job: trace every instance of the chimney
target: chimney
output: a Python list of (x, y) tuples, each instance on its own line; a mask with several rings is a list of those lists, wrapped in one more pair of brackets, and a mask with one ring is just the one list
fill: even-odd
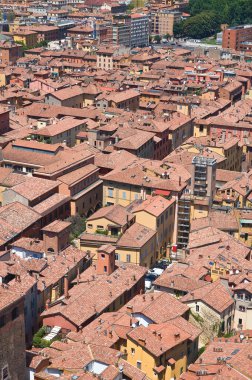
[(179, 339), (180, 337), (180, 333), (175, 333), (174, 336), (175, 340)]
[(113, 336), (112, 331), (111, 329), (109, 332), (109, 338), (113, 339), (112, 338)]
[(66, 299), (69, 298), (69, 288), (68, 275), (65, 275), (64, 278), (64, 295)]
[(161, 333), (156, 334), (158, 335), (158, 339), (161, 340), (162, 338), (162, 337)]

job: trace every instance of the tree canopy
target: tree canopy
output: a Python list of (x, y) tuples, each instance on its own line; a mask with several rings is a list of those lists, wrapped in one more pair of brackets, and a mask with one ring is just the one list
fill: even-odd
[(220, 31), (221, 24), (226, 24), (233, 26), (252, 23), (252, 0), (210, 0), (206, 1), (198, 0), (189, 0), (189, 10), (191, 17), (174, 25), (174, 35), (177, 37), (182, 37), (184, 36), (194, 38), (203, 38), (208, 37)]

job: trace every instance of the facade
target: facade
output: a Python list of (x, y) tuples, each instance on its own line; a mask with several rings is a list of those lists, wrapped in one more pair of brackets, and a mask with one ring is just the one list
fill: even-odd
[(152, 33), (157, 35), (164, 36), (173, 36), (173, 29), (174, 23), (178, 22), (179, 21), (181, 17), (181, 13), (177, 11), (161, 10), (162, 11), (155, 12), (152, 16)]
[(194, 290), (189, 293), (182, 298), (182, 302), (186, 303), (190, 308), (192, 317), (191, 322), (198, 326), (200, 325), (203, 331), (200, 338), (201, 344), (204, 344), (220, 333), (227, 334), (233, 329), (235, 306), (230, 290), (226, 288), (224, 284), (223, 285), (220, 280)]
[(0, 109), (0, 133), (1, 135), (9, 131), (10, 130), (9, 117), (10, 111), (6, 109), (2, 108), (4, 109)]
[(142, 47), (149, 46), (149, 19), (147, 15), (141, 14), (132, 14), (131, 17), (131, 48), (138, 47)]
[(245, 281), (237, 286), (236, 287), (233, 291), (234, 291), (235, 306), (234, 324), (234, 328), (238, 330), (251, 330), (252, 328), (252, 302), (251, 304), (252, 296), (252, 289), (251, 282), (245, 279)]
[(127, 358), (128, 362), (144, 372), (151, 380), (160, 379), (170, 379), (178, 378), (186, 369), (189, 364), (187, 353), (190, 351), (195, 358), (198, 347), (198, 338), (200, 330), (191, 326), (191, 324), (179, 316), (172, 321), (161, 324), (151, 324), (147, 326), (139, 326), (127, 334)]
[(85, 129), (85, 124), (83, 121), (76, 119), (72, 117), (65, 117), (64, 119), (54, 123), (50, 125), (50, 124), (36, 130), (31, 134), (32, 139), (40, 142), (44, 142), (47, 144), (65, 144), (70, 147), (75, 145), (76, 135), (81, 131)]
[(101, 207), (102, 203), (102, 182), (99, 178), (99, 170), (94, 164), (90, 164), (81, 168), (59, 177), (58, 176), (58, 181), (61, 182), (59, 189), (59, 193), (63, 194), (67, 196), (71, 197), (71, 215), (73, 216), (77, 214), (81, 215), (88, 216)]
[(128, 47), (132, 46), (131, 45), (131, 28), (130, 21), (127, 22), (125, 19), (124, 22), (119, 22), (119, 19), (118, 22), (114, 23), (112, 26), (112, 40), (114, 45), (122, 45)]
[(27, 30), (19, 30), (15, 32), (13, 37), (15, 42), (19, 43), (20, 42), (25, 46), (28, 48), (33, 48), (38, 42), (37, 36), (37, 32), (35, 32)]
[(222, 46), (224, 48), (228, 48), (236, 50), (243, 50), (246, 46), (246, 42), (251, 42), (252, 40), (252, 29), (251, 25), (244, 25), (246, 26), (241, 26), (230, 28), (228, 28), (223, 31)]
[(0, 62), (3, 64), (10, 65), (15, 64), (20, 57), (22, 57), (22, 46), (14, 43), (4, 43), (0, 44)]
[(127, 208), (134, 214), (136, 218), (136, 222), (146, 226), (157, 232), (156, 238), (157, 242), (156, 248), (159, 257), (166, 256), (167, 246), (171, 245), (173, 241), (175, 216), (175, 199), (173, 198), (168, 200), (160, 196), (153, 196), (149, 197), (145, 200), (140, 200), (135, 202)]
[(193, 169), (192, 181), (191, 185), (194, 196), (203, 197), (201, 198), (207, 197), (210, 203), (212, 202), (215, 194), (215, 190), (216, 168), (216, 160), (214, 159), (197, 156), (192, 160), (194, 171)]
[(0, 291), (1, 302), (0, 319), (0, 342), (1, 346), (0, 369), (2, 379), (25, 380), (26, 379), (25, 348), (25, 335), (24, 312), (24, 299), (18, 294), (2, 287)]
[(82, 88), (78, 86), (74, 86), (74, 87), (62, 89), (50, 94), (47, 94), (45, 98), (45, 103), (51, 105), (62, 106), (66, 107), (79, 108), (83, 108), (84, 97), (83, 93)]

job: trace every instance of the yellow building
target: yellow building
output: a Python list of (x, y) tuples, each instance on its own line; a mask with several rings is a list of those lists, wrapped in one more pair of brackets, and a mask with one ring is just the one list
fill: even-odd
[(15, 42), (17, 42), (21, 43), (29, 48), (31, 48), (35, 47), (38, 42), (37, 37), (37, 33), (33, 31), (25, 30), (17, 30), (19, 31), (15, 31), (13, 37)]
[(237, 179), (228, 182), (219, 188), (216, 194), (215, 198), (215, 202), (223, 206), (234, 207), (234, 208), (238, 207), (245, 208), (252, 208), (252, 191), (251, 176), (251, 172), (247, 173), (242, 173)]
[(86, 230), (80, 237), (80, 249), (90, 251), (94, 256), (95, 261), (97, 258), (97, 251), (102, 244), (111, 244), (116, 246), (116, 259), (121, 262), (133, 263), (139, 265), (149, 267), (155, 262), (158, 256), (156, 244), (156, 231), (144, 225), (135, 222), (136, 218), (133, 214), (128, 211), (123, 207), (119, 205), (115, 205), (102, 208), (96, 212), (89, 218), (87, 219)]
[(210, 136), (201, 136), (195, 137), (195, 136), (188, 139), (185, 143), (181, 145), (181, 148), (186, 150), (191, 153), (195, 153), (195, 155), (199, 154), (202, 149), (218, 154), (221, 157), (226, 158), (222, 165), (224, 169), (228, 170), (237, 171), (241, 171), (242, 157), (242, 148), (239, 144), (240, 142), (238, 138), (234, 137), (224, 141), (222, 139), (212, 138), (211, 140)]
[(123, 206), (129, 206), (134, 200), (146, 199), (147, 195), (152, 195), (153, 192), (158, 193), (162, 193), (163, 196), (167, 197), (171, 195), (179, 196), (187, 185), (186, 183), (179, 178), (172, 180), (165, 178), (163, 178), (161, 174), (156, 174), (148, 172), (139, 166), (131, 168), (124, 168), (120, 171), (113, 171), (103, 176), (103, 205), (108, 205), (119, 204)]
[(129, 206), (130, 211), (134, 214), (136, 218), (136, 222), (146, 226), (157, 232), (157, 249), (159, 258), (166, 255), (167, 245), (172, 244), (173, 240), (175, 217), (175, 198), (167, 199), (161, 196), (150, 196), (145, 200), (140, 200), (132, 204), (132, 206)]
[(190, 353), (190, 358), (196, 358), (198, 347), (198, 338), (200, 333), (199, 329), (193, 326), (183, 318), (179, 317), (171, 321), (161, 324), (151, 324), (147, 326), (139, 326), (127, 334), (127, 361), (132, 365), (143, 371), (147, 377), (153, 380), (163, 380), (178, 379), (183, 372), (185, 372), (192, 359), (188, 360), (188, 353)]

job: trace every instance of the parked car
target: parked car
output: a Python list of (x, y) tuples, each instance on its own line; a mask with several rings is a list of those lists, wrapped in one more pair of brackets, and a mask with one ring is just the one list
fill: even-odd
[(149, 270), (148, 273), (153, 274), (157, 276), (160, 276), (164, 271), (164, 269), (156, 266), (155, 267)]
[(152, 283), (155, 281), (158, 276), (156, 274), (152, 273), (147, 273), (145, 277), (145, 290), (150, 290), (152, 286)]

